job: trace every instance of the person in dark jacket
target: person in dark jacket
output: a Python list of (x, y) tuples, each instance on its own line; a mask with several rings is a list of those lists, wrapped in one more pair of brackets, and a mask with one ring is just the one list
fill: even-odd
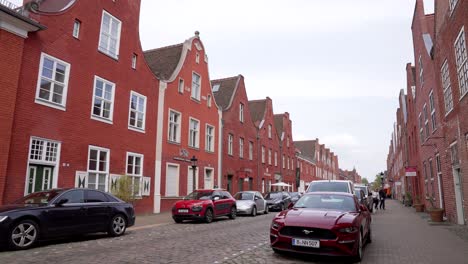
[(380, 209), (386, 210), (385, 209), (385, 203), (386, 193), (384, 189), (381, 189), (379, 192), (380, 206), (379, 204)]

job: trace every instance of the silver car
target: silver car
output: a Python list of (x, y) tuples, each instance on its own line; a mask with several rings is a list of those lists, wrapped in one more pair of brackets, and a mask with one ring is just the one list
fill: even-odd
[(242, 214), (247, 215), (255, 216), (259, 213), (263, 213), (268, 214), (268, 207), (266, 202), (260, 193), (255, 191), (243, 191), (235, 194), (234, 197), (236, 200), (237, 214), (240, 215)]

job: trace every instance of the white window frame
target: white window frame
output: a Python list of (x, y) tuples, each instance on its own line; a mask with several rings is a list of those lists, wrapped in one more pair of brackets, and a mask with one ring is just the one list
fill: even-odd
[(441, 68), (441, 81), (443, 89), (444, 97), (445, 115), (449, 114), (453, 109), (453, 97), (452, 93), (450, 77), (449, 73), (450, 73), (448, 66), (448, 62), (449, 61), (445, 60)]
[(458, 2), (458, 0), (449, 0), (449, 6), (450, 14), (452, 14)]
[[(202, 76), (196, 72), (194, 70), (192, 73), (192, 81), (191, 94), (191, 98), (197, 101), (200, 101), (201, 89), (202, 80)], [(194, 81), (194, 77), (195, 75), (199, 77), (199, 83), (195, 83)], [(198, 86), (198, 87), (196, 90), (195, 87)]]
[(265, 164), (265, 146), (262, 146), (261, 149), (261, 158), (262, 164)]
[[(68, 85), (71, 65), (68, 63), (57, 58), (42, 52), (41, 54), (39, 67), (38, 74), (38, 79), (36, 89), (35, 103), (41, 104), (47, 106), (61, 110), (65, 111), (66, 107), (67, 96), (68, 90)], [(56, 68), (57, 62), (65, 66), (65, 70), (64, 79), (63, 83), (56, 81), (47, 77), (43, 77), (51, 83), (51, 87), (49, 99), (45, 99), (40, 97), (41, 84), (43, 67), (45, 57), (46, 58), (54, 62), (52, 72), (53, 79), (56, 73)], [(63, 85), (62, 96), (62, 103), (56, 103), (52, 101), (53, 92), (56, 85)]]
[(239, 140), (239, 158), (243, 158), (244, 156), (244, 138), (240, 137)]
[(137, 63), (137, 61), (138, 55), (134, 53), (132, 55), (132, 63), (131, 65), (132, 69), (136, 69)]
[(249, 141), (249, 160), (253, 160), (253, 147), (254, 143), (251, 141)]
[[(107, 11), (103, 10), (101, 21), (99, 39), (98, 46), (98, 50), (104, 54), (105, 54), (115, 59), (118, 59), (119, 55), (120, 42), (122, 23), (121, 21), (109, 13)], [(109, 33), (103, 33), (104, 18), (107, 14), (110, 18), (109, 32), (111, 29), (113, 24), (117, 22), (117, 36), (115, 36), (116, 44), (115, 51), (114, 55), (110, 49), (110, 45), (112, 38), (115, 38)], [(108, 42), (106, 43), (106, 47), (101, 46), (101, 42), (104, 34), (109, 36), (108, 37)]]
[(207, 107), (210, 108), (211, 108), (212, 104), (212, 99), (211, 95), (207, 95)]
[(270, 149), (272, 148), (268, 149), (268, 164), (271, 165), (272, 163), (272, 149)]
[[(88, 188), (94, 188), (90, 187), (90, 178), (89, 174), (92, 173), (96, 173), (96, 180), (93, 184), (97, 185), (94, 189), (99, 190), (99, 174), (105, 174), (106, 177), (105, 182), (105, 188), (103, 191), (107, 192), (109, 191), (108, 184), (109, 180), (110, 160), (110, 149), (96, 146), (92, 145), (89, 145), (88, 148), (87, 170), (88, 176)], [(90, 170), (90, 154), (91, 150), (97, 150), (98, 152), (97, 156), (98, 154), (96, 165), (96, 170)], [(98, 170), (99, 168), (99, 160), (100, 154), (101, 152), (105, 152), (107, 153), (106, 158), (106, 169), (107, 170), (103, 171)]]
[(197, 51), (195, 60), (198, 65), (200, 60), (200, 55)]
[(420, 55), (418, 60), (419, 70), (419, 74), (420, 88), (422, 88), (424, 84), (424, 70), (422, 62), (422, 56)]
[(424, 133), (424, 128), (422, 120), (422, 113), (420, 113), (418, 117), (419, 133), (421, 145), (425, 140)]
[(178, 92), (182, 94), (184, 93), (184, 85), (185, 87), (184, 79), (180, 78), (179, 77), (178, 86)]
[[(188, 133), (188, 146), (194, 148), (199, 149), (200, 143), (200, 120), (199, 120), (195, 118), (191, 117), (189, 118)], [(191, 128), (192, 121), (198, 122), (197, 123), (197, 129), (192, 131), (192, 126)], [(195, 142), (191, 142), (192, 138), (192, 133), (196, 133), (194, 139)]]
[(465, 34), (464, 29), (464, 25), (460, 31), (460, 32), (455, 41), (454, 44), (455, 59), (457, 68), (457, 74), (459, 83), (460, 97), (460, 101), (468, 92), (468, 61), (467, 46)]
[[(205, 133), (206, 134), (205, 137), (206, 138), (205, 145), (205, 150), (209, 152), (214, 152), (215, 133), (215, 127), (209, 124), (206, 124)], [(211, 133), (209, 133), (210, 131), (211, 128)]]
[(432, 90), (431, 89), (429, 96), (429, 103), (431, 114), (430, 112), (431, 117), (432, 131), (433, 134), (437, 128), (436, 113), (434, 99), (434, 95)]
[(235, 137), (231, 134), (228, 134), (228, 155), (233, 156), (233, 137)]
[[(116, 87), (115, 83), (109, 81), (105, 79), (95, 75), (93, 86), (93, 95), (91, 109), (91, 117), (92, 119), (104, 122), (111, 124), (113, 123), (113, 113), (114, 105), (115, 91)], [(101, 115), (98, 115), (94, 114), (94, 106), (96, 98), (96, 83), (98, 80), (102, 82), (103, 82), (103, 93), (101, 97), (99, 98), (100, 100), (110, 102), (109, 118), (108, 118), (102, 116), (103, 111), (102, 109), (103, 105), (101, 105)], [(108, 84), (112, 86), (111, 100), (104, 99), (105, 89), (105, 85)]]
[[(138, 189), (136, 189), (136, 193), (132, 194), (138, 197), (142, 196), (141, 195), (141, 187), (143, 175), (144, 155), (142, 154), (131, 152), (126, 152), (126, 175), (132, 178), (132, 186), (135, 186), (135, 181), (137, 180), (139, 181), (138, 185)], [(140, 157), (140, 171), (139, 173), (135, 173), (135, 160)], [(133, 163), (132, 172), (128, 172), (129, 165), (128, 161), (130, 156), (131, 157), (133, 158)], [(135, 190), (135, 187), (131, 189)]]
[(285, 169), (286, 165), (285, 166), (286, 160), (285, 161), (285, 156), (283, 153), (282, 158), (282, 168)]
[(270, 123), (268, 126), (268, 138), (272, 139), (270, 138), (272, 138), (272, 126)]
[(244, 121), (244, 106), (241, 102), (239, 105), (239, 120), (242, 124)]
[(430, 134), (429, 127), (429, 122), (427, 109), (427, 105), (425, 104), (424, 103), (423, 108), (424, 121), (425, 135), (425, 139), (427, 139), (428, 138)]
[(274, 164), (276, 168), (278, 165), (278, 154), (275, 150), (274, 157)]
[[(168, 133), (167, 140), (170, 142), (176, 143), (180, 143), (181, 141), (181, 129), (182, 113), (179, 112), (173, 109), (169, 108), (168, 115)], [(178, 121), (174, 123), (171, 119), (171, 113), (175, 113), (178, 117)], [(172, 131), (176, 132), (175, 133), (175, 139), (173, 139), (173, 135)]]
[[(146, 117), (146, 111), (147, 97), (134, 91), (131, 91), (130, 95), (129, 106), (129, 111), (128, 128), (139, 132), (143, 132), (145, 131)], [(134, 95), (137, 99), (137, 104), (136, 109), (132, 109), (132, 98)], [(138, 124), (137, 119), (139, 113), (140, 114), (144, 117), (142, 119), (142, 123), (141, 127), (138, 127)], [(131, 125), (131, 113), (135, 111), (135, 125)], [(138, 110), (139, 105), (140, 103), (140, 99), (143, 99), (143, 110), (142, 112)]]
[(81, 26), (81, 21), (77, 19), (74, 20), (72, 35), (74, 38), (79, 39), (80, 28)]

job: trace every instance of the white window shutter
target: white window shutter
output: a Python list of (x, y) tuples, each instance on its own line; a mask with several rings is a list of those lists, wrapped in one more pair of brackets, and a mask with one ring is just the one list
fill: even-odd
[(141, 191), (141, 195), (144, 196), (150, 196), (151, 183), (151, 179), (152, 178), (143, 176), (142, 179), (142, 183), (140, 185)]
[(111, 193), (115, 193), (118, 189), (118, 181), (121, 176), (122, 175), (114, 174), (110, 174), (109, 181), (109, 190)]
[(88, 173), (85, 171), (76, 171), (75, 176), (75, 187), (80, 188), (87, 188), (88, 186)]

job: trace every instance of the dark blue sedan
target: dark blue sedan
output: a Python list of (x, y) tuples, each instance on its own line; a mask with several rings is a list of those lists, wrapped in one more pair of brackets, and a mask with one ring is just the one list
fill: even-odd
[(122, 236), (127, 228), (135, 224), (135, 214), (132, 204), (126, 203), (110, 194), (96, 190), (76, 189), (55, 189), (33, 193), (26, 196), (12, 204), (0, 207), (0, 243), (8, 245), (11, 249), (26, 249), (31, 247), (39, 240), (98, 232), (106, 232), (112, 236)]

